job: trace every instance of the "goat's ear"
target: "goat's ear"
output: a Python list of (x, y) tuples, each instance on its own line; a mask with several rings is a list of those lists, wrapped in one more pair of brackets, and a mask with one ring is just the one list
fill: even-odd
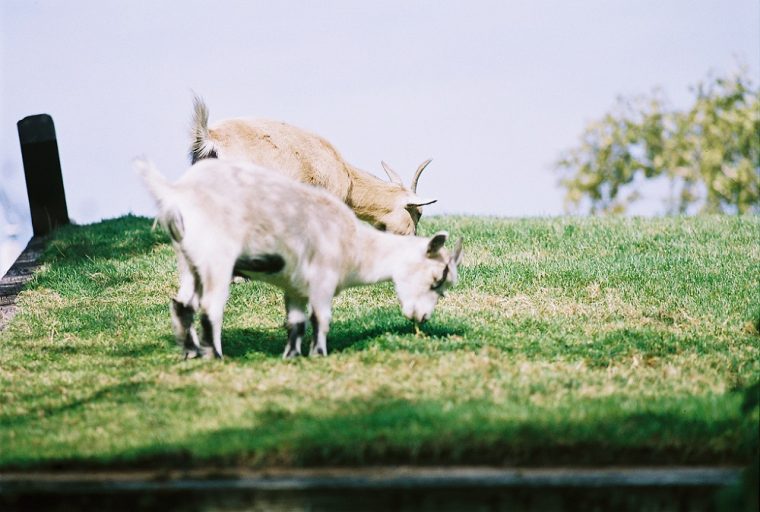
[(390, 182), (403, 186), (402, 180), (398, 174), (392, 169), (390, 167), (385, 161), (380, 161), (382, 166), (389, 178)]
[(433, 199), (425, 198), (420, 197), (415, 194), (412, 194), (406, 198), (406, 208), (419, 207), (431, 204), (437, 202), (437, 199)]
[(431, 257), (437, 255), (440, 250), (444, 245), (448, 237), (448, 233), (445, 231), (440, 231), (435, 234), (430, 240), (428, 244), (427, 251), (427, 255)]
[(461, 262), (463, 257), (462, 245), (463, 241), (462, 237), (459, 237), (456, 243), (454, 251), (450, 257), (450, 261), (454, 266), (458, 266)]

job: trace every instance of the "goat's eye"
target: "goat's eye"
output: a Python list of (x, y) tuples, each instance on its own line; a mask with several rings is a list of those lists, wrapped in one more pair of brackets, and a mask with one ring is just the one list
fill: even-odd
[(381, 231), (386, 231), (387, 227), (385, 223), (380, 223), (376, 224), (376, 229), (380, 230)]

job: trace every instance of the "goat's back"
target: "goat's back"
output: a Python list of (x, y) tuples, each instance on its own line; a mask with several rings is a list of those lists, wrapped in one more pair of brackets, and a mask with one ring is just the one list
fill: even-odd
[(328, 141), (317, 135), (289, 124), (277, 121), (253, 119), (232, 119), (219, 122), (208, 129), (210, 139), (218, 156), (223, 159), (247, 161), (268, 169), (276, 170), (300, 182), (321, 187), (343, 200), (348, 196), (350, 181), (348, 166), (338, 152)]
[(186, 230), (194, 240), (187, 243), (195, 246), (224, 245), (228, 251), (247, 254), (274, 253), (283, 257), (290, 268), (301, 261), (312, 259), (341, 260), (352, 255), (358, 220), (347, 206), (323, 190), (300, 183), (267, 169), (245, 162), (235, 162), (218, 159), (204, 159), (195, 164), (175, 185)]

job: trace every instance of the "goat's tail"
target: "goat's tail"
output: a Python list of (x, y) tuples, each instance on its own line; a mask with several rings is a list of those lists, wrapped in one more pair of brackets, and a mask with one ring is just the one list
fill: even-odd
[(134, 160), (134, 167), (135, 171), (142, 179), (151, 195), (155, 200), (159, 210), (157, 220), (162, 227), (176, 242), (180, 242), (184, 236), (184, 222), (177, 201), (176, 192), (174, 187), (160, 172), (151, 161), (143, 158)]
[(191, 128), (191, 135), (192, 141), (189, 152), (190, 159), (193, 164), (202, 159), (207, 158), (216, 158), (217, 156), (213, 142), (210, 139), (208, 127), (208, 119), (209, 115), (207, 106), (201, 97), (194, 95), (193, 102), (194, 107)]

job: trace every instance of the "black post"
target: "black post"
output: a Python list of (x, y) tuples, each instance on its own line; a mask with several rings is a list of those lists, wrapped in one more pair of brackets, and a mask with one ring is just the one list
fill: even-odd
[(46, 114), (41, 114), (26, 117), (17, 123), (25, 174), (34, 235), (39, 236), (47, 235), (55, 228), (69, 223), (68, 215), (56, 136), (52, 117)]

